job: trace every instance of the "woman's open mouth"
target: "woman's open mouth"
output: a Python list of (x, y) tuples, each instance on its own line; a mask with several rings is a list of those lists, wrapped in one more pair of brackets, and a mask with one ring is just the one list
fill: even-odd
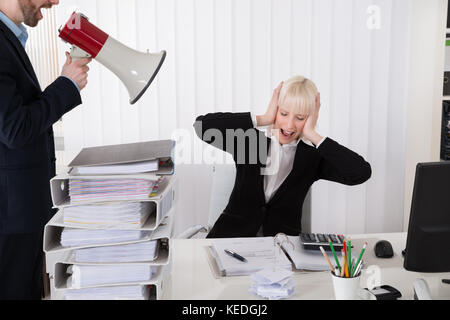
[(284, 136), (286, 138), (290, 138), (294, 136), (295, 132), (283, 130), (284, 129), (280, 129), (282, 136)]

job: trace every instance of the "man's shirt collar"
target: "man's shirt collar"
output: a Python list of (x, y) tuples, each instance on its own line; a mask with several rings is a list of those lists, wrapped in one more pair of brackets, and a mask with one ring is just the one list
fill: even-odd
[(26, 42), (28, 38), (28, 34), (26, 29), (24, 25), (22, 23), (18, 26), (8, 17), (2, 12), (0, 10), (0, 21), (2, 21), (11, 31), (18, 39), (24, 48), (25, 48)]

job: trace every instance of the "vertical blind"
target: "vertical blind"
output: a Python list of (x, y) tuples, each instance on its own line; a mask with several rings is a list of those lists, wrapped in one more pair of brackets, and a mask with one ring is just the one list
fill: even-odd
[[(128, 104), (128, 95), (122, 83), (108, 70), (94, 61), (90, 66), (88, 87), (82, 91), (83, 104), (64, 116), (65, 162), (69, 161), (84, 147), (171, 138), (174, 132), (185, 129), (195, 141), (192, 125), (197, 115), (216, 111), (250, 112), (258, 114), (265, 112), (273, 90), (279, 82), (299, 73), (313, 80), (321, 93), (322, 104), (317, 131), (334, 139), (365, 157), (372, 165), (372, 178), (361, 186), (348, 187), (321, 180), (312, 187), (312, 230), (322, 232), (353, 233), (402, 231), (406, 99), (408, 74), (409, 0), (126, 0), (66, 0), (57, 7), (57, 26), (65, 23), (72, 11), (76, 8), (103, 30), (125, 44), (140, 51), (167, 51), (167, 58), (155, 81), (144, 96), (133, 107)], [(209, 178), (195, 175), (206, 172), (201, 165), (187, 172), (179, 171), (182, 187), (180, 191), (185, 209), (180, 221), (186, 226), (207, 220), (207, 205), (200, 203), (209, 197)], [(68, 46), (57, 39), (59, 62), (63, 64)], [(130, 57), (123, 57), (122, 64)]]

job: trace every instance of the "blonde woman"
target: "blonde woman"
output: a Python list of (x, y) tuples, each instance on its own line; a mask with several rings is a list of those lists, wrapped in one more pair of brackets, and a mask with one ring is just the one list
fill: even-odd
[[(349, 185), (356, 185), (367, 181), (371, 175), (371, 166), (361, 156), (328, 137), (321, 136), (316, 130), (320, 107), (320, 96), (314, 83), (310, 80), (301, 76), (296, 76), (279, 85), (275, 90), (265, 114), (254, 116), (249, 113), (213, 113), (198, 117), (194, 125), (197, 134), (203, 141), (231, 154), (236, 164), (236, 180), (228, 204), (209, 233), (207, 238), (273, 236), (280, 232), (290, 235), (298, 235), (301, 231), (302, 204), (309, 189), (316, 180), (323, 179)], [(269, 126), (269, 135), (256, 128), (262, 126)]]

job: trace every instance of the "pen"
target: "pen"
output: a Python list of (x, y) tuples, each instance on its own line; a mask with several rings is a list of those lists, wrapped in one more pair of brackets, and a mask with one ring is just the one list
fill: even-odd
[(356, 268), (354, 272), (354, 276), (357, 276), (360, 271), (362, 267), (362, 261), (360, 261)]
[(230, 250), (226, 249), (224, 250), (226, 254), (230, 255), (230, 256), (243, 262), (247, 262), (247, 260), (245, 258), (238, 254)]

